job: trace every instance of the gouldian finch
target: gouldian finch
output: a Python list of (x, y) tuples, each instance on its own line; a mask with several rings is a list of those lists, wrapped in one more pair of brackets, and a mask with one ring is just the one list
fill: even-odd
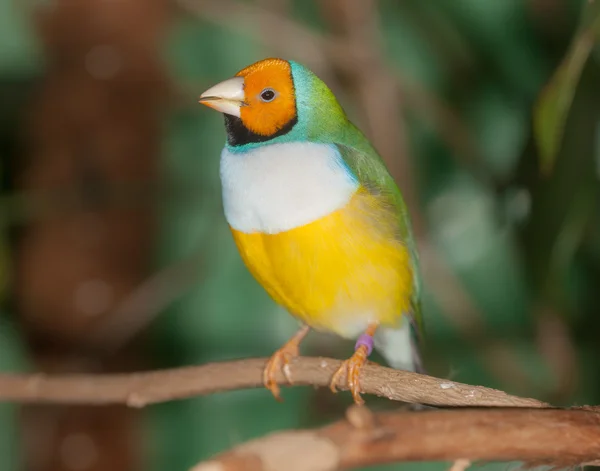
[(199, 102), (223, 113), (227, 138), (221, 154), (220, 173), (224, 211), (236, 245), (247, 268), (273, 299), (301, 322), (301, 329), (268, 360), (263, 377), (265, 386), (279, 400), (279, 389), (274, 376), (281, 368), (288, 381), (292, 381), (288, 365), (299, 353), (299, 345), (310, 330), (325, 331), (356, 341), (354, 354), (344, 362), (331, 381), (331, 388), (335, 393), (337, 381), (344, 377), (356, 403), (361, 405), (359, 374), (374, 346), (393, 368), (420, 371), (417, 343), (422, 327), (420, 308), (420, 286), (417, 254), (407, 209), (400, 192), (381, 158), (365, 136), (351, 123), (327, 85), (307, 68), (296, 62), (271, 57), (244, 68), (233, 77), (210, 88), (200, 96)]

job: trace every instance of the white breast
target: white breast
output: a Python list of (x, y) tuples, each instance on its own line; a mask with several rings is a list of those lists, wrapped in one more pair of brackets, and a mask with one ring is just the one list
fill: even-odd
[(358, 187), (358, 183), (347, 170), (338, 152), (333, 146), (313, 143), (286, 143), (269, 145), (241, 153), (234, 153), (225, 148), (221, 157), (221, 174), (224, 208), (227, 221), (234, 229), (244, 232), (278, 233), (309, 223), (345, 206)]

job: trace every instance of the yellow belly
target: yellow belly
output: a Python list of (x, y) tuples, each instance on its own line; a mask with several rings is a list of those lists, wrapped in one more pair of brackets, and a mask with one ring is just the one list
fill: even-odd
[(240, 253), (249, 270), (275, 301), (284, 306), (290, 313), (315, 329), (331, 331), (343, 336), (355, 336), (355, 327), (375, 321), (383, 325), (397, 325), (403, 313), (408, 313), (413, 286), (413, 277), (409, 253), (397, 236), (397, 223), (389, 209), (383, 208), (376, 198), (363, 191), (358, 191), (345, 207), (319, 220), (278, 234), (244, 233), (231, 229)]

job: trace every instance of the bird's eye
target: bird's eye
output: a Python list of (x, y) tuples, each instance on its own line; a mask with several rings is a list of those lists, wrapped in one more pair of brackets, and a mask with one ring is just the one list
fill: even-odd
[(276, 97), (276, 93), (273, 89), (269, 88), (267, 88), (262, 91), (260, 95), (260, 99), (264, 102), (270, 102)]

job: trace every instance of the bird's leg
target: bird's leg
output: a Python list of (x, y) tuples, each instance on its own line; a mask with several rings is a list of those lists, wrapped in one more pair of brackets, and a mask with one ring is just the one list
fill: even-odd
[(275, 377), (277, 370), (282, 369), (284, 375), (289, 383), (292, 384), (292, 378), (289, 368), (289, 364), (291, 360), (299, 355), (299, 346), (301, 342), (310, 330), (310, 327), (305, 325), (290, 338), (290, 340), (274, 353), (267, 363), (263, 372), (263, 382), (265, 387), (270, 390), (273, 395), (278, 401), (282, 400), (280, 396), (280, 389), (276, 382)]
[(359, 405), (365, 404), (360, 395), (360, 387), (359, 380), (360, 372), (373, 348), (373, 337), (378, 326), (377, 322), (369, 325), (366, 331), (359, 336), (355, 345), (355, 352), (349, 359), (345, 360), (333, 376), (330, 384), (330, 388), (334, 393), (337, 392), (336, 384), (345, 371), (347, 384), (352, 394), (355, 403)]

